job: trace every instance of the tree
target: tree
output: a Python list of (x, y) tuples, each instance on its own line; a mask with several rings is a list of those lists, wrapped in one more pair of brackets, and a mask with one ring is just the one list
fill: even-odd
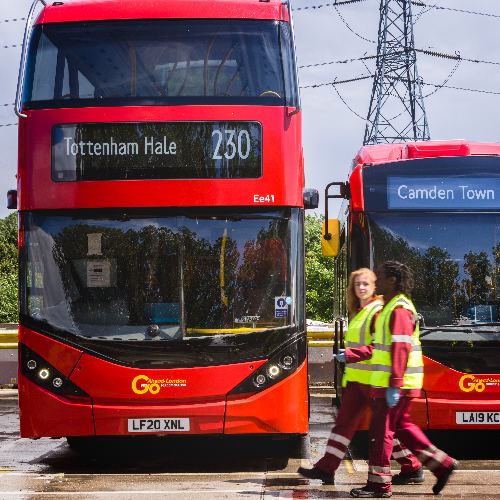
[(4, 219), (0, 219), (0, 323), (18, 322), (18, 232), (17, 213), (13, 213)]
[(335, 259), (323, 257), (321, 249), (322, 227), (324, 216), (317, 217), (315, 213), (315, 216), (307, 215), (305, 219), (305, 262), (306, 284), (306, 314), (309, 319), (331, 322), (333, 318), (333, 303), (335, 268)]

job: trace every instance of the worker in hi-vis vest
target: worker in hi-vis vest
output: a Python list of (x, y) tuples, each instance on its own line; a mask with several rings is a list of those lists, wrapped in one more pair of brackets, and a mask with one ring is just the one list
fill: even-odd
[[(334, 484), (334, 475), (354, 434), (358, 428), (361, 420), (373, 400), (369, 395), (370, 387), (370, 372), (372, 349), (372, 334), (377, 313), (384, 307), (380, 297), (375, 295), (375, 284), (376, 276), (370, 269), (362, 268), (351, 273), (347, 290), (350, 322), (345, 338), (346, 352), (333, 356), (339, 358), (339, 361), (347, 362), (342, 382), (344, 388), (342, 396), (342, 404), (337, 414), (335, 425), (332, 430), (328, 441), (325, 455), (320, 459), (312, 469), (299, 468), (298, 472), (309, 479), (320, 479), (327, 484)], [(409, 476), (421, 470), (421, 465), (417, 458), (413, 455), (395, 439), (394, 443), (393, 456), (402, 466), (401, 470)], [(424, 480), (422, 473), (419, 482)]]
[[(351, 490), (350, 496), (360, 498), (387, 498), (391, 496), (391, 474), (390, 461), (395, 431), (399, 438), (437, 478), (433, 491), (436, 495), (443, 489), (451, 474), (458, 464), (453, 459), (433, 445), (419, 427), (410, 421), (411, 398), (420, 397), (423, 379), (423, 365), (417, 313), (409, 297), (413, 286), (413, 276), (411, 271), (406, 265), (393, 261), (382, 263), (377, 272), (376, 291), (384, 297), (385, 305), (376, 318), (370, 376), (370, 396), (374, 398), (369, 433), (369, 462), (368, 481), (365, 487)], [(400, 480), (394, 484), (404, 484), (405, 474), (396, 475)]]

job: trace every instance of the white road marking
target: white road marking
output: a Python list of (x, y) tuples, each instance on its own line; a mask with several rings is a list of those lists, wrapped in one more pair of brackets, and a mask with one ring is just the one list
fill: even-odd
[(141, 495), (162, 494), (174, 494), (179, 495), (180, 493), (184, 494), (201, 494), (224, 493), (237, 493), (246, 494), (253, 493), (260, 495), (261, 491), (251, 491), (248, 489), (236, 490), (232, 489), (222, 490), (212, 490), (208, 489), (192, 490), (185, 489), (183, 490), (144, 490), (100, 491), (72, 491), (50, 492), (38, 492), (30, 490), (24, 490), (13, 492), (2, 491), (2, 496), (8, 495), (13, 496), (23, 496), (28, 495), (33, 496), (37, 495), (54, 496), (59, 496), (63, 495), (70, 496), (87, 496), (85, 497), (96, 495), (129, 495), (137, 493)]

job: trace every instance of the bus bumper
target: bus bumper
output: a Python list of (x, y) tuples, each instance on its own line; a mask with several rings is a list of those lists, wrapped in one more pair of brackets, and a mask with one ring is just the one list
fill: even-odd
[(500, 428), (500, 400), (474, 400), (429, 398), (429, 429), (496, 429)]

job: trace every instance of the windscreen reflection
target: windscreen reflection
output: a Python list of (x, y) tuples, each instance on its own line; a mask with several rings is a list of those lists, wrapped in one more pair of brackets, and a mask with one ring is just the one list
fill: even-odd
[(406, 264), (413, 270), (415, 282), (412, 298), (424, 326), (485, 324), (498, 322), (499, 289), (500, 281), (500, 214), (397, 213), (385, 214), (370, 214), (370, 234), (373, 251), (374, 270), (385, 260), (397, 260)]
[(239, 217), (219, 216), (212, 217), (180, 216), (149, 218), (79, 218), (25, 214), (26, 261), (23, 292), (21, 302), (22, 312), (33, 319), (81, 337), (108, 340), (186, 340), (203, 337), (240, 334), (287, 327), (297, 323), (294, 299), (296, 275), (298, 211), (285, 211)]

